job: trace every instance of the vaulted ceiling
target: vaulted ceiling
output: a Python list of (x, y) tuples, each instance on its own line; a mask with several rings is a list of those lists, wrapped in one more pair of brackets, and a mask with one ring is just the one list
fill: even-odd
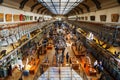
[[(35, 13), (43, 14), (48, 15), (63, 15), (68, 16), (73, 15), (82, 14), (90, 12), (104, 9), (113, 7), (118, 6), (120, 6), (120, 0), (5, 0), (0, 0), (0, 5), (2, 5), (18, 9), (28, 11)], [(58, 5), (57, 6), (57, 7), (56, 6), (55, 1), (57, 1), (56, 3), (63, 4), (61, 3), (65, 4), (64, 9), (66, 12), (63, 14), (57, 11), (55, 12), (54, 13), (55, 9), (57, 9)], [(75, 1), (73, 3), (74, 3), (78, 2), (77, 3), (77, 5), (73, 6), (68, 6), (71, 7), (73, 8), (68, 8), (67, 4), (70, 3), (68, 4), (72, 4), (72, 3), (71, 1)], [(45, 3), (50, 2), (46, 5), (49, 5), (51, 2), (53, 7), (44, 5), (43, 2)], [(58, 8), (64, 7), (62, 6)], [(67, 10), (69, 11), (66, 11)]]

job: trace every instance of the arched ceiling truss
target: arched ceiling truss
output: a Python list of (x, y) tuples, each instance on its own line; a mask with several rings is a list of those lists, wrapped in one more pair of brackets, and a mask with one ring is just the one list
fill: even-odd
[[(57, 7), (62, 7), (63, 5), (63, 1), (61, 5), (60, 2), (61, 4), (61, 0), (47, 0), (49, 1), (45, 0), (0, 0), (0, 2), (1, 6), (4, 2), (5, 4), (3, 5), (8, 5), (6, 6), (10, 7), (8, 6), (13, 7), (13, 5), (18, 5), (14, 8), (22, 9), (23, 11), (23, 9), (27, 11), (35, 12), (41, 14), (41, 13), (44, 14), (57, 15), (55, 14), (52, 12), (51, 12), (50, 8), (47, 8), (49, 7), (43, 5), (43, 3), (51, 3), (51, 5), (53, 5), (52, 11), (53, 9), (57, 11), (55, 12), (58, 13), (68, 16), (70, 15), (83, 14), (87, 12), (99, 10), (106, 9), (105, 5), (104, 4), (110, 3), (113, 4), (108, 6), (110, 7), (106, 6), (108, 7), (106, 8), (110, 8), (114, 6), (119, 6), (120, 4), (120, 0), (109, 0), (109, 3), (108, 1), (108, 0), (83, 0), (83, 2), (79, 3), (77, 2), (81, 0), (75, 0), (74, 4), (73, 2), (71, 6), (72, 7), (74, 7), (69, 10), (67, 11), (69, 12), (63, 13), (68, 10), (66, 9), (70, 9), (68, 7), (71, 3), (72, 0), (64, 0), (65, 2), (64, 8), (63, 8), (61, 12), (57, 9), (60, 9), (55, 6), (58, 4), (60, 5)], [(73, 6), (76, 4), (78, 5), (76, 6), (75, 7)], [(56, 1), (56, 5), (55, 3)], [(28, 9), (29, 7), (29, 11)], [(42, 2), (39, 2), (40, 1)], [(16, 3), (18, 4), (15, 4)]]

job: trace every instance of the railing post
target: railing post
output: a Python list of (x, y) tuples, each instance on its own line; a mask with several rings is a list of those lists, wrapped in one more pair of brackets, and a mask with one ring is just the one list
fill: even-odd
[(48, 68), (48, 80), (49, 80), (49, 74), (50, 68)]
[(71, 68), (71, 80), (72, 80), (72, 66)]

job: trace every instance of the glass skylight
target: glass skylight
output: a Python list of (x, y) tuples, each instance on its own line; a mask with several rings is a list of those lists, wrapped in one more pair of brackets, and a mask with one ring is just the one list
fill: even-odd
[(54, 14), (63, 14), (63, 15), (68, 13), (70, 11), (80, 3), (84, 0), (38, 0), (39, 4), (40, 3), (48, 9)]

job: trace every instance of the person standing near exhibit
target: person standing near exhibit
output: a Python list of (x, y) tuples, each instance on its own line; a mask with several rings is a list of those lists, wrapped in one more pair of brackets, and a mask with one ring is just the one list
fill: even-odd
[(21, 59), (19, 58), (18, 57), (17, 63), (20, 71), (22, 71), (22, 69), (24, 66)]
[(66, 57), (67, 63), (69, 59), (69, 53), (67, 51)]
[(93, 68), (97, 68), (98, 66), (98, 61), (97, 60), (95, 61), (93, 66), (95, 67)]
[(99, 61), (98, 65), (98, 69), (99, 73), (103, 72), (103, 70), (102, 61)]

